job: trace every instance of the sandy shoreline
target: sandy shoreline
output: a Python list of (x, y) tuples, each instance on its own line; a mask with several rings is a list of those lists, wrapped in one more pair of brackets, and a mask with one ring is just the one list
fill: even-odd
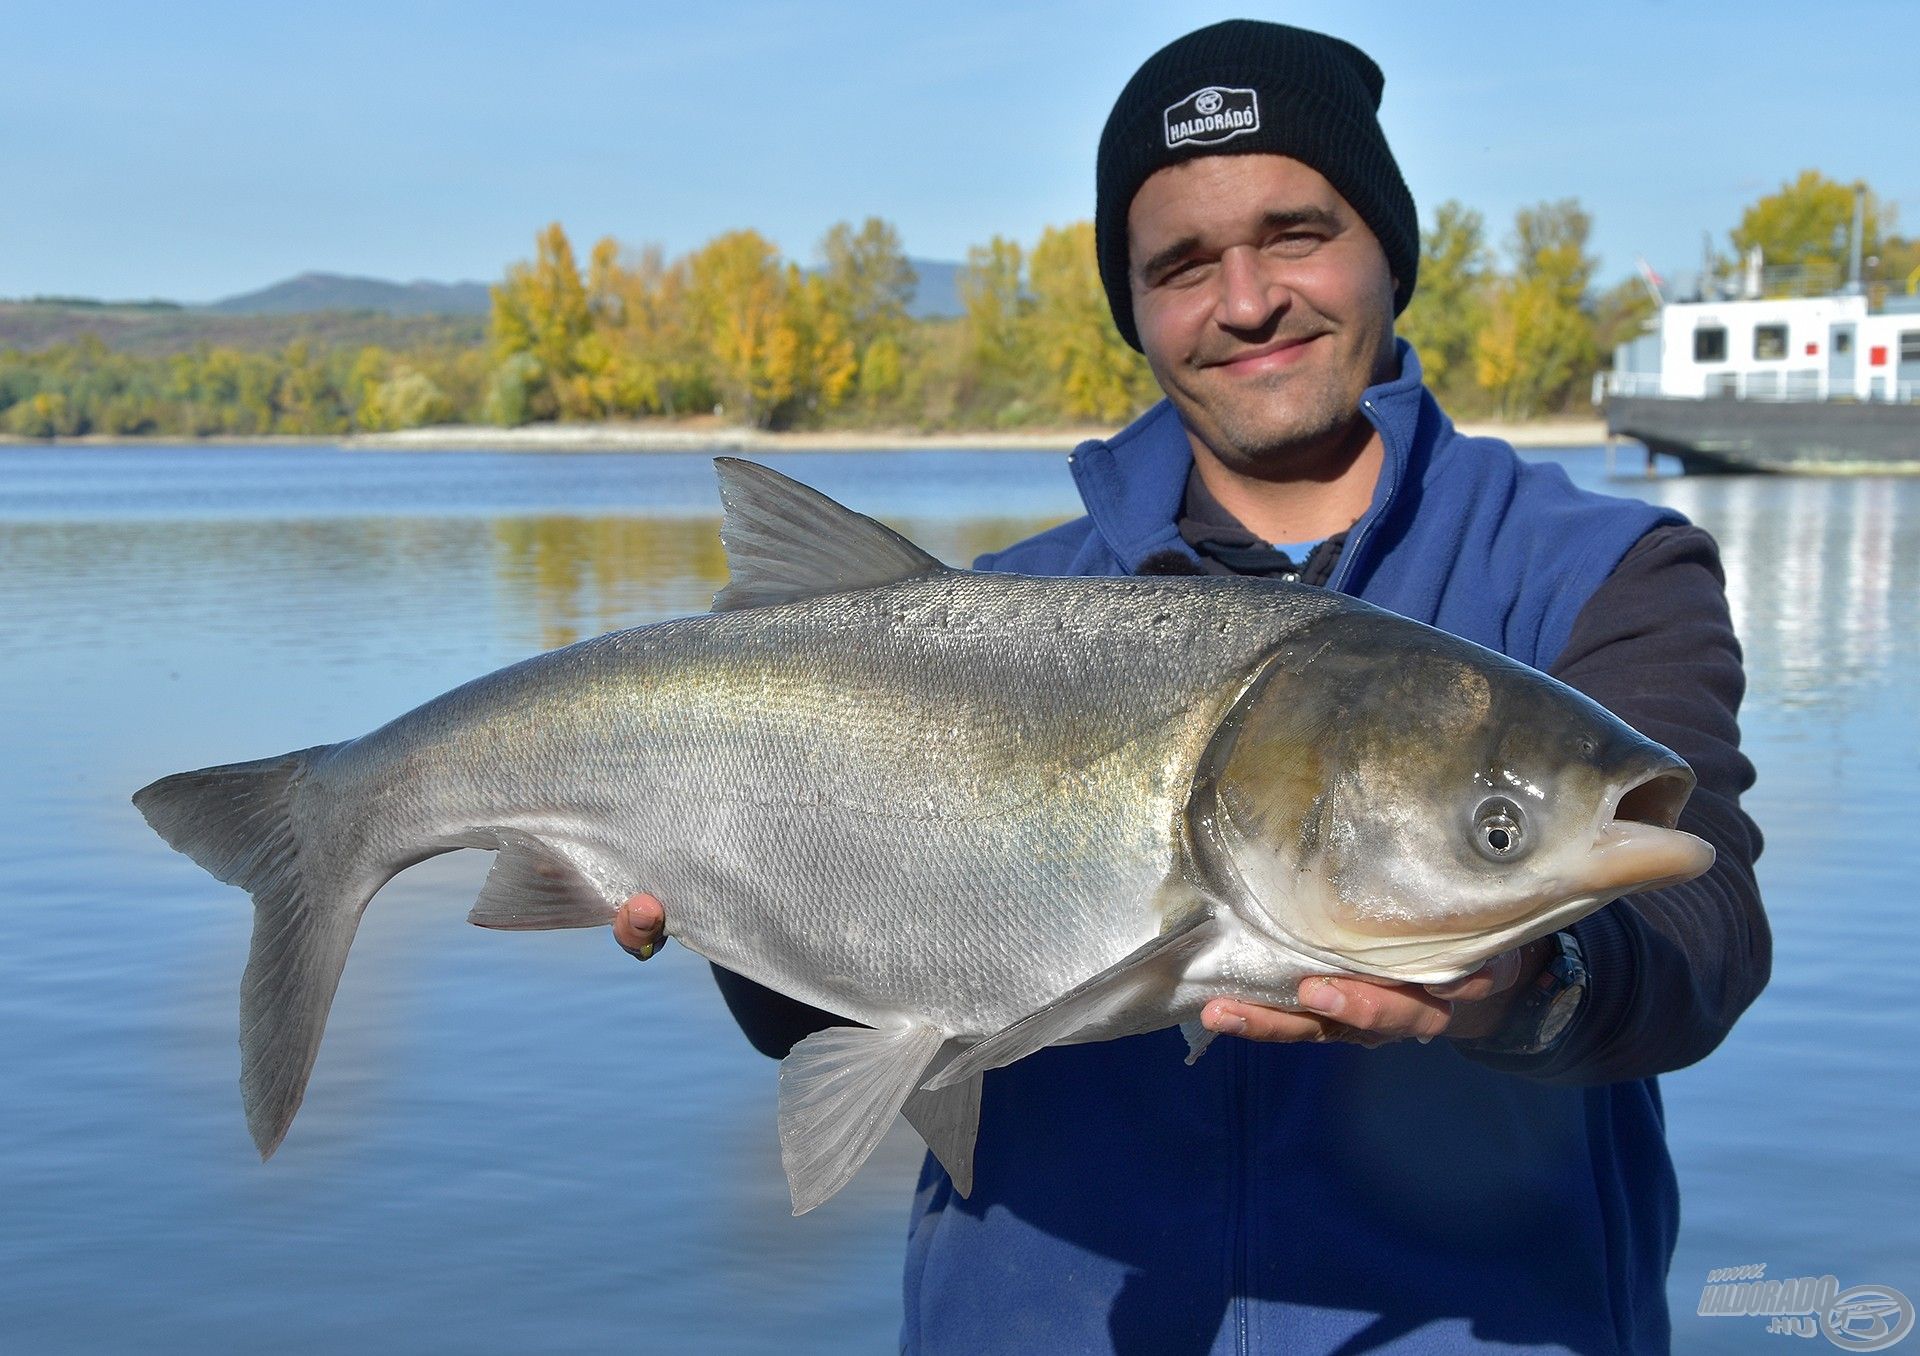
[[(821, 451), (1003, 450), (1018, 451), (1067, 451), (1085, 440), (1111, 435), (1112, 428), (924, 433), (907, 430), (834, 430), (773, 433), (714, 424), (686, 426), (633, 423), (545, 424), (508, 428), (485, 426), (437, 426), (375, 434), (214, 436), (200, 438), (83, 436), (45, 440), (0, 435), (0, 447), (95, 446), (338, 446), (351, 451), (417, 451), (775, 453)], [(1467, 435), (1497, 437), (1524, 448), (1593, 447), (1606, 441), (1605, 424), (1598, 420), (1543, 420), (1509, 424), (1471, 421), (1458, 426)]]

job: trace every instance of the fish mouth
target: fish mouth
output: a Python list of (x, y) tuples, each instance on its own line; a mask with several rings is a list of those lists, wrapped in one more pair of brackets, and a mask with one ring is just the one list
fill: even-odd
[(1710, 868), (1716, 857), (1712, 845), (1677, 828), (1679, 816), (1697, 781), (1690, 767), (1674, 755), (1668, 754), (1621, 783), (1596, 828), (1593, 844), (1578, 873), (1583, 892), (1620, 894), (1660, 888), (1693, 879)]

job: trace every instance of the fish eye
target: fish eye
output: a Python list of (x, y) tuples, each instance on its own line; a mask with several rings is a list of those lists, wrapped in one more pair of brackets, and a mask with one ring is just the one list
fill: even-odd
[(1512, 860), (1523, 854), (1527, 846), (1524, 813), (1517, 804), (1507, 798), (1495, 796), (1483, 801), (1475, 812), (1473, 834), (1474, 845), (1481, 855), (1491, 861), (1502, 862)]

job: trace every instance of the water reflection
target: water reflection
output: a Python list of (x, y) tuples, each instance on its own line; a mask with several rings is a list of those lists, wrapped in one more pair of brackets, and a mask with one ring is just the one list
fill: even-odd
[[(529, 643), (545, 650), (642, 621), (703, 611), (729, 577), (717, 518), (543, 517), (497, 520), (494, 525), (498, 569), (508, 596), (529, 601), (536, 611)], [(1051, 519), (1010, 517), (959, 520), (895, 519), (889, 524), (941, 559), (963, 566), (985, 553), (1048, 526)]]
[(1826, 479), (1771, 477), (1662, 481), (1658, 496), (1715, 532), (1720, 542), (1734, 624), (1746, 648), (1750, 683), (1756, 694), (1795, 707), (1844, 700), (1851, 688), (1883, 677), (1890, 662), (1912, 659), (1912, 638), (1920, 613), (1916, 574), (1920, 552), (1920, 482), (1890, 478)]

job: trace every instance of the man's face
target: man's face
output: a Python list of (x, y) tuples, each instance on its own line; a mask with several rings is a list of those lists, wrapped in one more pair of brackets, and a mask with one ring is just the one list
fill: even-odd
[(1382, 248), (1367, 225), (1322, 175), (1299, 161), (1275, 154), (1205, 156), (1161, 169), (1146, 180), (1131, 204), (1128, 221), (1131, 291), (1137, 332), (1151, 369), (1191, 434), (1233, 471), (1268, 480), (1313, 473), (1354, 434), (1362, 391), (1395, 373), (1392, 327), (1395, 283)]

